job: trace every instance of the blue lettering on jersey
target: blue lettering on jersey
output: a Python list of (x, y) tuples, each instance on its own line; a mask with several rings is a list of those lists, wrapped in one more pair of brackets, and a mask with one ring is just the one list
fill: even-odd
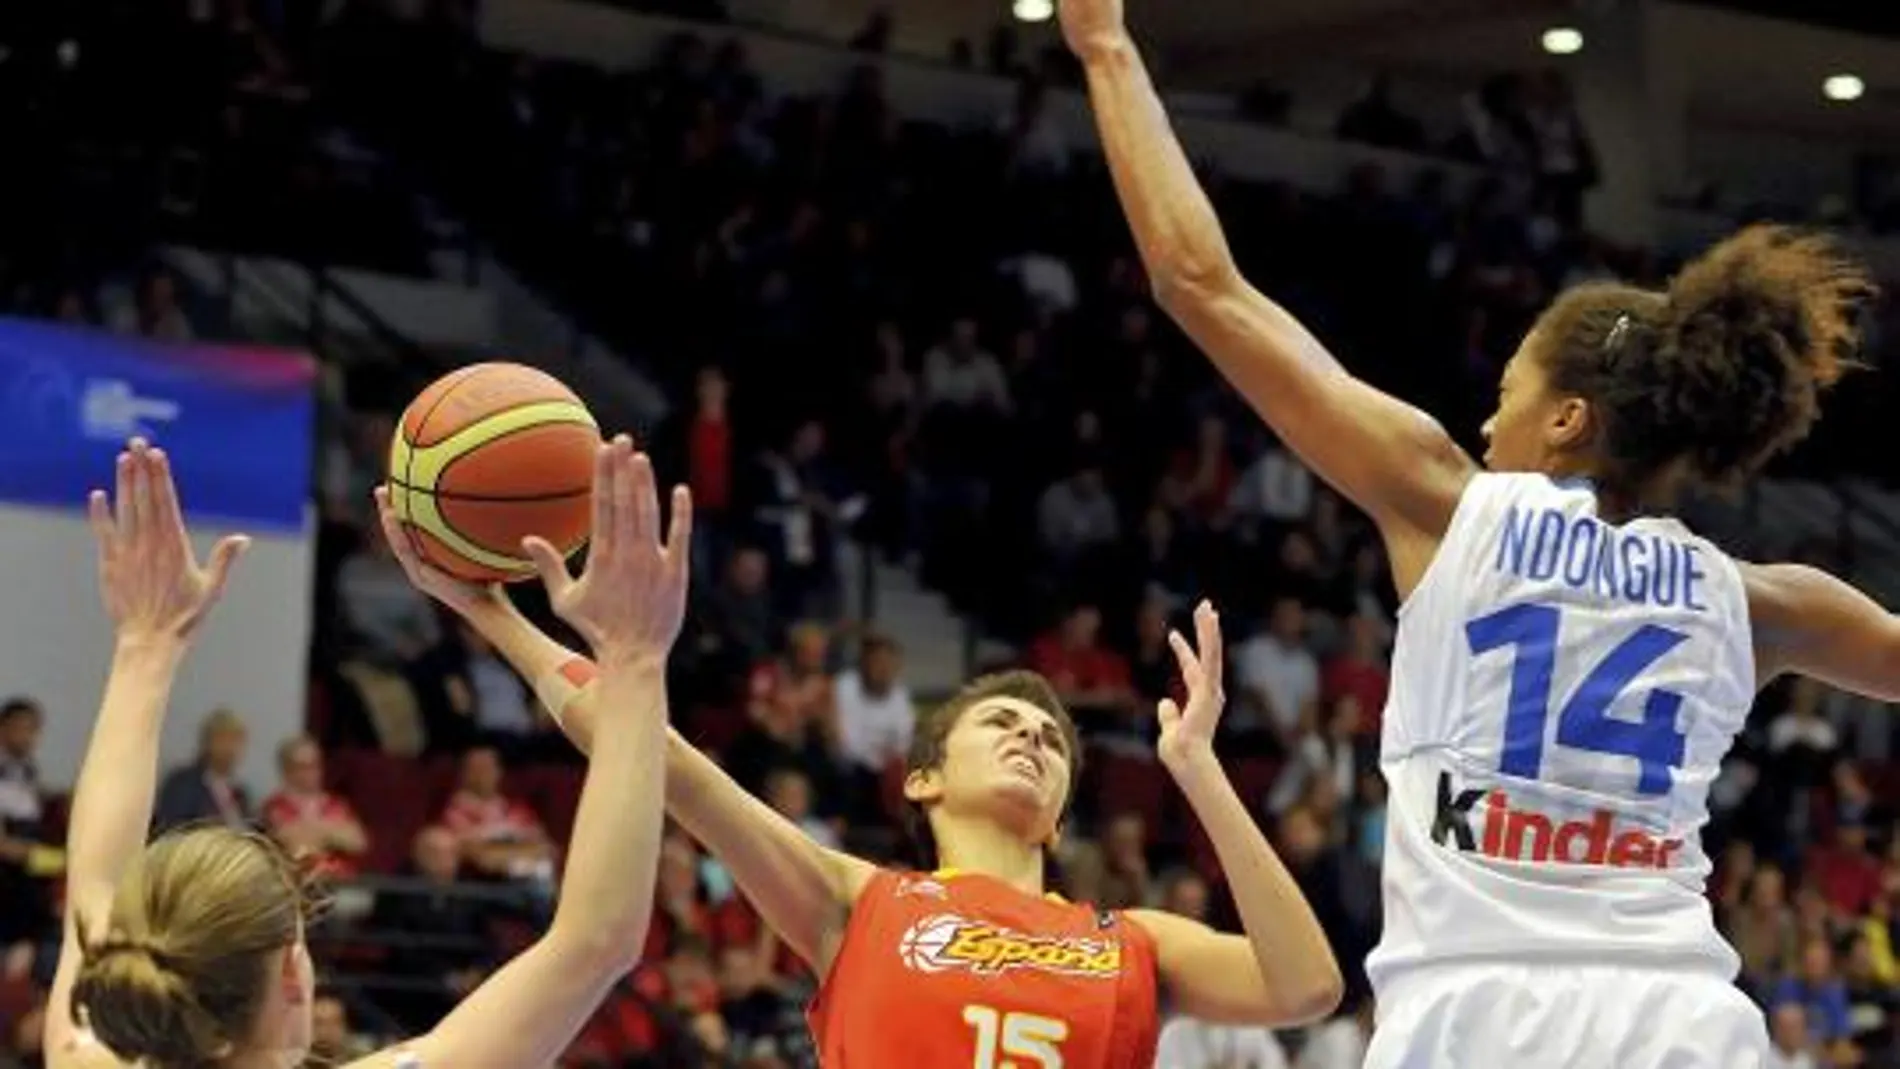
[(1662, 608), (1684, 607), (1697, 612), (1707, 611), (1700, 594), (1707, 575), (1701, 562), (1701, 547), (1655, 534), (1627, 533), (1590, 516), (1571, 516), (1552, 508), (1525, 509), (1512, 505), (1504, 517), (1497, 543), (1494, 569), (1537, 582), (1556, 582), (1606, 598)]

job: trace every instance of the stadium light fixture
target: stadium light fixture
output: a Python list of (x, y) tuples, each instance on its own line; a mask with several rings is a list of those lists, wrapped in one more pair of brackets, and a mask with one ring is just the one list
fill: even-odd
[(1015, 19), (1028, 23), (1046, 22), (1055, 15), (1054, 0), (1014, 0), (1012, 8)]
[(1865, 87), (1863, 80), (1856, 75), (1843, 73), (1829, 76), (1825, 79), (1822, 87), (1824, 95), (1830, 100), (1838, 102), (1846, 102), (1859, 99), (1864, 95)]
[(1542, 47), (1547, 53), (1555, 55), (1572, 55), (1582, 50), (1584, 43), (1584, 37), (1580, 30), (1573, 27), (1562, 26), (1549, 28), (1543, 34), (1541, 40)]

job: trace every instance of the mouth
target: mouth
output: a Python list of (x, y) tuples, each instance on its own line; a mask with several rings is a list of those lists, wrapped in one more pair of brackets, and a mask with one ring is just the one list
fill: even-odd
[(1013, 748), (1004, 752), (1002, 759), (1004, 766), (1034, 779), (1040, 780), (1045, 772), (1042, 760), (1031, 751)]

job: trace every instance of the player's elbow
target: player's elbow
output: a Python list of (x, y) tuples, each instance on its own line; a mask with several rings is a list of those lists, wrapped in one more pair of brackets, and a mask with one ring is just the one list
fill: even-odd
[(647, 941), (648, 925), (644, 914), (638, 919), (622, 925), (584, 926), (566, 923), (557, 915), (545, 937), (562, 962), (562, 967), (576, 976), (586, 976), (604, 983), (612, 983), (627, 975), (639, 964)]
[(1344, 978), (1335, 960), (1329, 954), (1313, 971), (1312, 975), (1293, 992), (1288, 1004), (1288, 1019), (1285, 1024), (1305, 1024), (1328, 1018), (1337, 1011), (1343, 1000), (1345, 991)]
[(1194, 315), (1219, 301), (1241, 283), (1241, 277), (1232, 259), (1224, 257), (1200, 257), (1183, 255), (1149, 265), (1151, 292), (1156, 302), (1164, 311), (1177, 320)]

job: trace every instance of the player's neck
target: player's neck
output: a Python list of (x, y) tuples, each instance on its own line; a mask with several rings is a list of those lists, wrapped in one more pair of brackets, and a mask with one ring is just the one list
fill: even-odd
[(967, 820), (939, 813), (933, 830), (938, 847), (939, 868), (983, 874), (1010, 884), (1030, 895), (1044, 894), (1044, 853), (1040, 846), (1027, 843), (1018, 835), (990, 821)]

